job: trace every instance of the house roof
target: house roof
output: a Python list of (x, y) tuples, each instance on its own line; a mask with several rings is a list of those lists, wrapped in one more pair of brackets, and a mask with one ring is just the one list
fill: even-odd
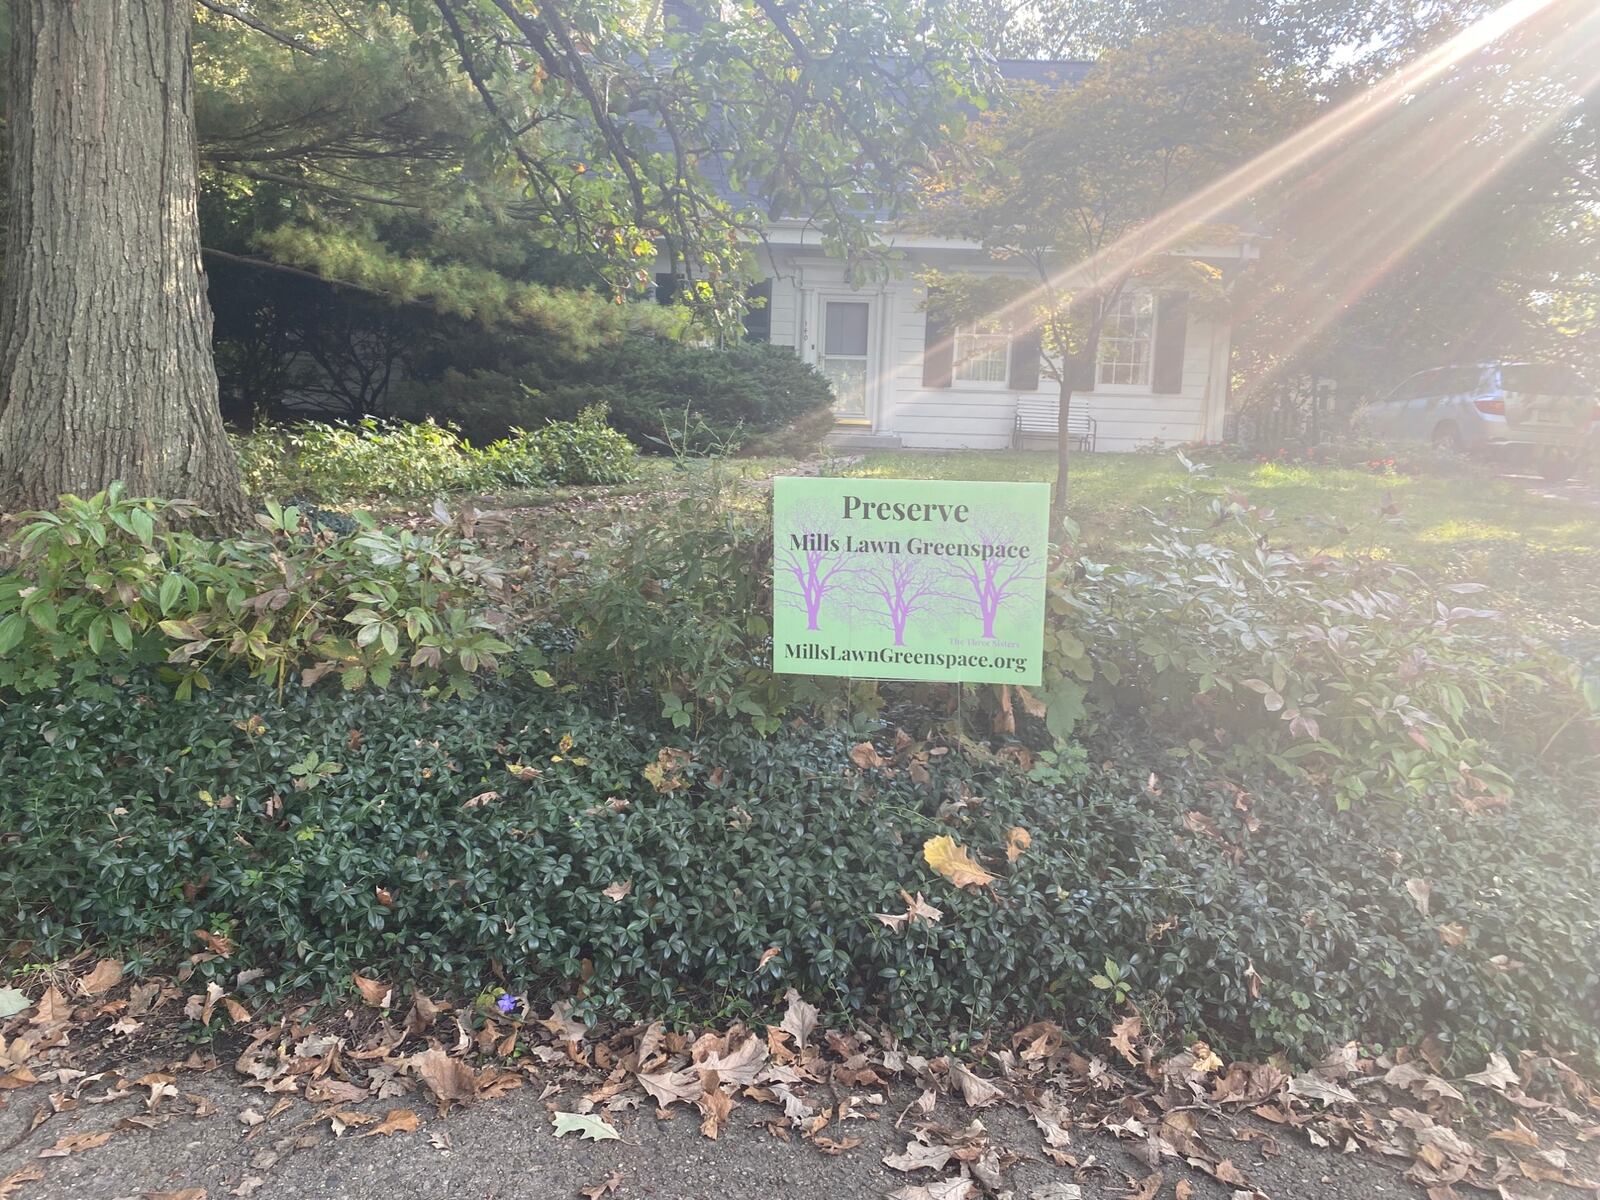
[(995, 64), (998, 73), (1006, 82), (1021, 83), (1030, 83), (1061, 86), (1080, 82), (1093, 66), (1091, 62), (1084, 60), (1056, 60), (1000, 59)]

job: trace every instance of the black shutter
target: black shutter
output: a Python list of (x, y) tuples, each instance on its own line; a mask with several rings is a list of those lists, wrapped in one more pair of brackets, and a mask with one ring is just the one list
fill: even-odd
[(1038, 389), (1040, 377), (1041, 335), (1038, 327), (1015, 333), (1011, 339), (1008, 378), (1009, 389), (1020, 391), (1034, 391)]
[(680, 285), (679, 277), (672, 273), (656, 273), (655, 278), (655, 298), (658, 303), (665, 305), (673, 303), (679, 291)]
[(1186, 293), (1178, 291), (1160, 293), (1157, 298), (1154, 343), (1152, 357), (1152, 392), (1158, 394), (1176, 394), (1182, 391), (1183, 364), (1188, 320), (1187, 312), (1188, 298)]
[(1091, 392), (1095, 390), (1096, 376), (1096, 358), (1079, 356), (1070, 360), (1068, 366), (1072, 390), (1076, 392)]
[(744, 314), (745, 341), (765, 343), (771, 341), (771, 308), (773, 281), (769, 278), (747, 288), (746, 297), (753, 304)]
[(953, 380), (953, 329), (939, 309), (940, 296), (936, 290), (930, 290), (925, 310), (925, 335), (922, 370), (922, 386), (932, 388), (950, 388)]

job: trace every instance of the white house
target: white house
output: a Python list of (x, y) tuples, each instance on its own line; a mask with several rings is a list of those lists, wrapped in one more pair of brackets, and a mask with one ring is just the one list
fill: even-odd
[[(794, 349), (829, 377), (836, 393), (834, 445), (856, 448), (1007, 448), (1017, 444), (1015, 421), (1019, 398), (1036, 395), (1053, 404), (1058, 384), (1041, 374), (1037, 335), (1012, 335), (1001, 328), (944, 327), (918, 275), (932, 267), (944, 273), (1006, 270), (975, 242), (885, 231), (883, 240), (900, 254), (900, 270), (884, 282), (853, 288), (840, 261), (823, 252), (817, 232), (801, 222), (781, 222), (768, 229), (760, 256), (770, 294), (764, 316), (751, 321), (753, 335)], [(1230, 325), (1192, 311), (1183, 293), (1129, 290), (1104, 331), (1094, 378), (1074, 390), (1073, 411), (1094, 418), (1097, 450), (1125, 451), (1152, 444), (1221, 439), (1228, 400)], [(1248, 238), (1233, 246), (1204, 247), (1203, 256), (1228, 271), (1258, 253)]]
[[(1054, 408), (1058, 384), (1040, 372), (1038, 336), (1013, 336), (1001, 328), (945, 327), (919, 276), (932, 267), (944, 273), (1026, 271), (995, 261), (978, 243), (884, 228), (880, 236), (899, 256), (899, 272), (886, 282), (862, 288), (849, 285), (843, 263), (825, 254), (817, 231), (800, 219), (771, 223), (758, 254), (770, 294), (767, 308), (748, 322), (753, 336), (791, 347), (831, 378), (837, 398), (835, 444), (848, 447), (1004, 448), (1041, 440), (1016, 437), (1018, 398), (1036, 396)], [(1229, 392), (1230, 325), (1193, 311), (1182, 294), (1132, 290), (1103, 333), (1093, 380), (1079, 380), (1072, 403), (1074, 414), (1087, 414), (1095, 423), (1096, 450), (1130, 450), (1157, 442), (1169, 444), (1222, 439)], [(1001, 76), (1013, 82), (1072, 87), (1091, 66), (1082, 62), (1004, 61), (997, 64)], [(1259, 253), (1247, 236), (1234, 245), (1192, 249), (1228, 274)]]

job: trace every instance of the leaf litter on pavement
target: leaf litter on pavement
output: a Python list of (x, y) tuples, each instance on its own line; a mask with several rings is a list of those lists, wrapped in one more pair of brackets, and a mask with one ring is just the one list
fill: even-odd
[[(1164, 1056), (1130, 1011), (1098, 1045), (1074, 1044), (1051, 1022), (1039, 1021), (962, 1059), (918, 1054), (882, 1031), (827, 1029), (818, 1010), (791, 989), (773, 1024), (672, 1030), (660, 1022), (591, 1029), (565, 1000), (539, 1016), (525, 1002), (457, 1004), (362, 975), (350, 981), (360, 1004), (321, 1019), (305, 1006), (267, 1020), (219, 985), (184, 986), (196, 966), (221, 956), (206, 950), (172, 980), (134, 979), (113, 959), (53, 971), (43, 989), (1, 991), (9, 1011), (0, 1021), (0, 1104), (36, 1104), (21, 1142), (44, 1129), (28, 1163), (0, 1180), (0, 1199), (46, 1194), (53, 1160), (102, 1152), (117, 1139), (179, 1120), (221, 1119), (235, 1125), (249, 1149), (248, 1171), (228, 1195), (249, 1196), (285, 1157), (341, 1137), (409, 1137), (425, 1127), (417, 1108), (433, 1104), (438, 1117), (532, 1086), (549, 1114), (553, 1137), (619, 1141), (639, 1121), (689, 1114), (713, 1140), (734, 1122), (833, 1156), (856, 1150), (869, 1121), (895, 1130), (882, 1164), (904, 1180), (892, 1200), (1023, 1200), (1008, 1184), (1009, 1168), (1030, 1155), (1056, 1166), (1064, 1178), (1029, 1193), (1028, 1200), (1075, 1200), (1090, 1177), (1122, 1185), (1130, 1200), (1188, 1200), (1198, 1177), (1210, 1177), (1236, 1200), (1272, 1200), (1251, 1176), (1250, 1161), (1270, 1153), (1279, 1134), (1334, 1152), (1367, 1155), (1396, 1166), (1431, 1200), (1465, 1200), (1469, 1194), (1525, 1200), (1552, 1187), (1593, 1196), (1600, 1186), (1579, 1164), (1578, 1147), (1600, 1141), (1600, 1094), (1573, 1066), (1545, 1053), (1493, 1054), (1479, 1071), (1447, 1078), (1441, 1048), (1430, 1043), (1376, 1055), (1351, 1042), (1301, 1074), (1276, 1063), (1225, 1062), (1204, 1042)], [(214, 1054), (195, 1049), (153, 1071), (91, 1065), (161, 1053), (198, 1022), (237, 1045), (230, 1067), (260, 1099), (225, 1115), (192, 1087), (193, 1076), (229, 1067)], [(1041, 1136), (1034, 1151), (1008, 1145), (984, 1124), (984, 1114), (1002, 1105), (1026, 1114)], [(1091, 1132), (1122, 1140), (1143, 1169), (1121, 1173), (1078, 1145)], [(919, 895), (905, 895), (906, 913), (879, 916), (893, 930), (940, 917)], [(626, 1181), (616, 1170), (581, 1194), (596, 1198), (616, 1192)], [(119, 1100), (138, 1110), (113, 1122), (92, 1119), (97, 1109)], [(448, 1154), (449, 1133), (434, 1127), (430, 1144)], [(958, 854), (948, 861), (972, 885), (971, 871)]]

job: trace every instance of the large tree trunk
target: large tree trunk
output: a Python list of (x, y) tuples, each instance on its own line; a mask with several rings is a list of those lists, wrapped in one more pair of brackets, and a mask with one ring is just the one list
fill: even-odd
[(121, 479), (131, 494), (186, 496), (228, 519), (244, 510), (238, 469), (220, 418), (197, 219), (196, 152), (190, 60), (191, 0), (9, 0), (11, 32), (7, 95), (10, 138), (10, 224), (0, 290), (0, 510), (52, 506), (59, 492), (91, 493)]

